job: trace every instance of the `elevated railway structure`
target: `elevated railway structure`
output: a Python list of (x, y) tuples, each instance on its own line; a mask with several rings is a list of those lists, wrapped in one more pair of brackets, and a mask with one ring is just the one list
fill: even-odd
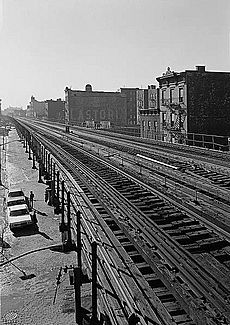
[[(196, 190), (201, 176), (196, 176), (190, 171), (186, 173), (185, 161), (182, 166), (172, 162), (172, 157), (166, 161), (158, 155), (153, 158), (146, 147), (130, 148), (137, 151), (131, 153), (128, 149), (130, 142), (118, 148), (119, 144), (94, 136), (94, 144), (85, 133), (65, 135), (59, 131), (43, 125), (33, 124), (21, 120), (15, 122), (21, 139), (29, 146), (34, 158), (39, 161), (39, 170), (47, 173), (52, 180), (52, 198), (59, 197), (59, 176), (65, 183), (65, 189), (71, 193), (72, 235), (76, 236), (75, 226), (76, 222), (76, 209), (82, 213), (81, 229), (85, 261), (90, 269), (90, 259), (89, 248), (92, 241), (96, 241), (99, 245), (98, 262), (98, 275), (100, 287), (100, 308), (110, 319), (112, 324), (128, 324), (130, 315), (137, 314), (142, 324), (228, 324), (230, 320), (230, 241), (228, 213), (229, 189), (202, 179), (205, 189), (201, 197), (191, 200), (191, 179), (196, 178)], [(227, 171), (227, 164), (223, 166), (217, 157), (206, 158), (205, 166), (212, 164)], [(176, 178), (180, 180), (180, 186), (183, 186), (183, 196), (174, 187)], [(110, 142), (109, 150), (103, 142)], [(213, 188), (219, 188), (216, 193)], [(210, 204), (215, 200), (216, 204)]]
[[(175, 145), (153, 142), (147, 142), (131, 137), (122, 138), (121, 135), (114, 134), (114, 136), (109, 135), (100, 131), (94, 131), (83, 128), (75, 128), (67, 138), (70, 141), (78, 141), (84, 147), (94, 151), (106, 155), (112, 160), (120, 161), (125, 166), (132, 164), (137, 166), (142, 173), (155, 178), (157, 184), (161, 183), (167, 186), (171, 193), (182, 198), (190, 203), (199, 201), (201, 210), (208, 210), (211, 219), (218, 223), (222, 220), (228, 224), (228, 219), (222, 214), (221, 210), (225, 210), (229, 214), (229, 205), (230, 197), (229, 186), (230, 182), (229, 153), (225, 153), (206, 149), (196, 148), (180, 145)], [(48, 124), (50, 129), (57, 130), (64, 130), (64, 126)], [(44, 123), (35, 121), (37, 125), (44, 125)], [(183, 174), (176, 171), (183, 171)]]

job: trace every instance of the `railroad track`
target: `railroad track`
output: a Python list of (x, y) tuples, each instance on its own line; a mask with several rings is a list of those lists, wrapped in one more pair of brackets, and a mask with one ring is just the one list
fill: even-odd
[[(154, 159), (147, 156), (145, 156), (146, 159), (140, 157), (144, 155), (137, 154), (142, 151), (140, 150), (133, 149), (131, 145), (127, 148), (116, 144), (115, 148), (119, 148), (122, 147), (122, 153), (118, 150), (102, 146), (101, 144), (97, 146), (97, 139), (92, 143), (87, 140), (83, 141), (80, 137), (66, 135), (62, 135), (67, 139), (65, 140), (84, 146), (86, 150), (93, 150), (99, 152), (99, 150), (105, 155), (112, 160), (116, 159), (118, 163), (119, 160), (126, 161), (129, 165), (129, 169), (136, 168), (137, 164), (141, 170), (143, 166), (143, 175), (145, 174), (146, 183), (151, 178), (151, 183), (164, 184), (163, 192), (166, 186), (168, 193), (177, 197), (191, 205), (194, 202), (199, 205), (200, 211), (206, 219), (229, 232), (230, 232), (230, 221), (229, 217), (230, 209), (229, 205), (230, 201), (230, 191), (213, 184), (209, 181), (205, 181), (204, 177), (197, 176), (188, 170), (181, 171), (182, 165), (178, 165), (178, 163), (172, 164), (168, 161), (157, 160), (155, 156)], [(56, 132), (56, 127), (54, 127), (55, 132), (59, 137), (63, 137)], [(126, 153), (128, 152), (135, 153), (135, 155)], [(177, 160), (174, 156), (174, 162)], [(186, 162), (182, 162), (184, 167), (185, 163)], [(167, 179), (167, 186), (166, 185), (166, 177)], [(189, 167), (194, 166), (190, 164)]]
[[(91, 189), (90, 195), (92, 195), (92, 186), (94, 189), (94, 195), (103, 203), (101, 196), (102, 186), (98, 193), (95, 189), (98, 187), (98, 176), (103, 179), (112, 186), (107, 194), (110, 196), (104, 204), (107, 208), (111, 198), (112, 187), (116, 192), (113, 197), (123, 196), (126, 201), (126, 208), (128, 204), (127, 200), (132, 202), (133, 207), (126, 216), (124, 210), (122, 213), (123, 217), (118, 218), (105, 217), (106, 223), (113, 228), (118, 227), (117, 231), (118, 235), (122, 242), (126, 242), (126, 251), (130, 251), (133, 256), (137, 256), (136, 250), (144, 261), (136, 264), (142, 264), (145, 275), (149, 276), (148, 269), (154, 275), (152, 284), (163, 284), (169, 291), (174, 292), (173, 298), (166, 294), (162, 300), (170, 299), (164, 303), (168, 304), (173, 311), (167, 313), (177, 315), (180, 320), (182, 315), (188, 316), (186, 309), (191, 307), (184, 300), (189, 298), (194, 304), (196, 300), (201, 303), (201, 292), (204, 292), (204, 288), (198, 289), (199, 285), (191, 285), (191, 275), (187, 275), (181, 266), (179, 267), (176, 262), (169, 259), (169, 255), (172, 254), (172, 245), (178, 252), (180, 249), (176, 243), (183, 247), (183, 249), (189, 252), (189, 258), (185, 256), (180, 257), (180, 261), (186, 259), (192, 259), (190, 255), (193, 255), (203, 266), (198, 265), (188, 268), (203, 269), (197, 273), (197, 277), (203, 279), (206, 275), (209, 280), (209, 289), (214, 290), (203, 305), (207, 310), (202, 313), (206, 318), (208, 313), (212, 311), (214, 306), (222, 313), (228, 313), (229, 304), (224, 311), (223, 298), (226, 304), (228, 298), (229, 290), (226, 270), (229, 269), (229, 241), (219, 237), (221, 236), (203, 225), (197, 220), (178, 210), (170, 204), (160, 197), (156, 196), (151, 189), (146, 190), (146, 186), (138, 184), (128, 176), (119, 176), (120, 171), (112, 172), (110, 167), (102, 167), (102, 161), (95, 163), (95, 157), (90, 158), (81, 152), (63, 142), (65, 150), (64, 157), (68, 151), (71, 157), (77, 153), (78, 161), (80, 158), (83, 164), (82, 175), (86, 165), (95, 173), (90, 172), (82, 179), (78, 180), (86, 193)], [(167, 252), (166, 248), (159, 253), (159, 249), (156, 250), (156, 256), (151, 257), (152, 248), (156, 248), (159, 243), (163, 244), (167, 242), (167, 247), (171, 246), (171, 253)], [(177, 301), (177, 297), (183, 307), (183, 312), (176, 311), (175, 306), (172, 308), (173, 300)], [(138, 214), (140, 219), (144, 217), (144, 224), (138, 224), (135, 217), (131, 224), (130, 217), (133, 213)], [(158, 238), (157, 240), (149, 239), (149, 229), (145, 235), (143, 229), (147, 228), (152, 230), (155, 226), (154, 236)], [(173, 278), (176, 283), (177, 290), (171, 288), (171, 283), (167, 278), (166, 273), (169, 279)], [(211, 269), (211, 276), (207, 274), (205, 268), (208, 264)], [(150, 255), (153, 265), (145, 264)], [(133, 242), (133, 238), (139, 238), (139, 246)], [(221, 272), (214, 272), (215, 267), (221, 268)], [(96, 173), (95, 185), (93, 187), (92, 180)], [(164, 240), (158, 235), (163, 230)], [(109, 184), (106, 184), (103, 193), (105, 194)], [(86, 186), (87, 179), (91, 179), (91, 183)], [(80, 162), (74, 161), (73, 165), (78, 166)], [(161, 273), (156, 267), (159, 262)], [(130, 237), (130, 226), (133, 233)], [(114, 197), (113, 205), (117, 202)], [(167, 262), (162, 264), (162, 259)], [(152, 247), (148, 252), (148, 246)], [(156, 286), (157, 290), (162, 287)], [(199, 305), (196, 304), (195, 311)], [(136, 212), (131, 212), (133, 208)], [(199, 324), (199, 319), (195, 321)], [(187, 285), (187, 289), (180, 289), (186, 287)], [(187, 265), (184, 269), (188, 269)], [(163, 272), (164, 276), (160, 276)]]
[[(151, 192), (148, 192), (148, 200), (147, 204), (152, 203), (150, 211), (146, 211), (146, 206), (147, 208), (146, 201), (143, 199), (146, 198), (146, 189), (143, 194), (142, 196), (141, 194), (141, 190), (143, 193), (143, 188), (142, 191), (139, 187), (137, 188), (135, 187), (136, 185), (130, 183), (130, 179), (129, 178), (128, 183), (124, 180), (126, 179), (121, 179), (115, 182), (121, 185), (118, 185), (122, 187), (119, 191), (120, 194), (123, 193), (123, 196), (126, 192), (126, 195), (130, 196), (130, 191), (130, 187), (133, 187), (134, 192), (131, 196), (132, 196), (134, 201), (136, 200), (139, 202), (134, 202), (138, 209), (140, 215), (140, 210), (145, 216), (149, 214), (146, 212), (151, 212), (151, 216), (153, 216), (153, 210), (155, 210), (155, 214), (157, 218), (155, 218), (154, 223), (160, 226), (163, 220), (164, 227), (163, 227), (165, 232), (166, 227), (165, 218), (163, 218), (164, 214), (162, 214), (162, 211), (166, 211), (167, 213), (168, 219), (172, 221), (173, 216), (177, 222), (179, 221), (180, 226), (186, 227), (185, 226), (187, 222), (187, 226), (192, 226), (189, 231), (193, 230), (190, 234), (190, 238), (192, 235), (195, 236), (194, 232), (194, 229), (196, 229), (196, 236), (198, 236), (199, 240), (203, 240), (202, 251), (204, 254), (205, 252), (205, 245), (210, 247), (210, 244), (212, 247), (212, 244), (222, 246), (224, 245), (225, 248), (227, 242), (223, 241), (221, 241), (214, 236), (206, 236), (211, 233), (209, 232), (202, 227), (200, 227), (199, 222), (192, 220), (188, 220), (188, 216), (183, 216), (180, 212), (173, 210), (173, 208), (166, 205), (166, 206), (163, 205), (166, 203), (161, 200), (162, 199), (156, 198), (154, 195), (151, 199)], [(195, 245), (195, 246), (191, 244), (189, 248), (186, 249), (190, 249), (190, 253), (197, 254), (202, 252), (198, 252), (201, 248)], [(100, 162), (100, 166), (95, 166), (95, 163), (91, 162), (90, 170), (91, 169), (97, 168), (96, 169), (97, 174), (101, 166)], [(181, 243), (188, 240), (188, 238), (183, 238), (183, 236), (179, 235), (180, 238), (177, 238), (176, 241)], [(89, 158), (84, 155), (83, 156), (84, 167), (85, 169), (85, 164), (88, 163), (89, 165)], [(174, 229), (174, 234), (170, 237), (174, 237), (174, 241), (177, 234), (178, 236), (178, 229)], [(73, 154), (72, 150), (77, 150), (73, 148), (67, 147), (65, 147), (65, 150), (71, 150), (71, 154)], [(111, 169), (108, 174), (107, 172), (107, 178), (108, 176), (111, 180)], [(101, 170), (101, 171), (105, 178), (105, 169)], [(161, 214), (160, 215), (158, 210), (160, 205), (161, 205)], [(138, 193), (138, 197), (139, 198), (135, 199), (135, 195)], [(199, 294), (198, 296), (196, 292), (196, 299), (199, 298)], [(205, 240), (205, 238), (209, 237), (209, 241)], [(96, 181), (97, 187), (98, 185), (98, 178)], [(123, 187), (125, 183), (127, 183), (125, 188), (123, 188)], [(79, 150), (77, 154), (79, 160)], [(91, 181), (92, 179), (92, 174), (90, 177)], [(162, 210), (162, 205), (164, 206), (164, 209)], [(129, 196), (129, 201), (132, 199)], [(137, 226), (135, 225), (134, 229), (136, 229)], [(210, 240), (214, 241), (211, 244)], [(184, 274), (180, 279), (183, 279)], [(159, 227), (158, 226), (157, 231), (159, 231)], [(153, 227), (152, 223), (150, 227)], [(151, 244), (148, 241), (147, 244)], [(192, 295), (195, 295), (194, 291)], [(216, 302), (216, 298), (214, 302), (215, 304)], [(66, 153), (64, 155), (66, 158)], [(160, 278), (161, 282), (163, 281)], [(75, 165), (77, 165), (76, 163), (75, 161)], [(94, 167), (92, 166), (94, 163)], [(108, 183), (109, 179), (107, 179)], [(165, 279), (164, 277), (164, 281), (165, 283)], [(166, 252), (165, 255), (167, 256)], [(175, 296), (174, 298), (171, 299), (175, 299)], [(114, 219), (113, 222), (115, 222)], [(223, 292), (220, 293), (223, 294)], [(114, 179), (114, 174), (113, 177)], [(91, 186), (92, 188), (92, 183)], [(138, 191), (139, 189), (139, 194)], [(171, 208), (171, 213), (170, 211)], [(140, 225), (139, 228), (140, 230)], [(188, 232), (188, 227), (187, 230)], [(198, 235), (197, 233), (198, 230)], [(224, 289), (223, 287), (222, 290)]]
[[(176, 167), (180, 170), (189, 172), (191, 177), (195, 175), (199, 176), (203, 181), (207, 180), (214, 185), (224, 189), (230, 190), (230, 170), (229, 166), (230, 158), (230, 154), (204, 149), (185, 146), (179, 146), (161, 143), (161, 145), (155, 141), (150, 145), (142, 141), (137, 141), (137, 139), (132, 137), (132, 145), (127, 139), (123, 139), (120, 135), (115, 134), (111, 137), (108, 132), (98, 131), (97, 132), (82, 128), (73, 127), (76, 131), (74, 135), (79, 135), (81, 139), (105, 146), (105, 147), (116, 150), (120, 152), (127, 153), (133, 156), (140, 155), (144, 155), (152, 159), (156, 162)], [(53, 130), (62, 130), (65, 128), (55, 125), (48, 124)], [(35, 125), (43, 125), (47, 127), (47, 123), (35, 121)], [(174, 154), (176, 150), (178, 150), (178, 154)], [(228, 195), (230, 196), (230, 191)]]
[[(136, 153), (141, 152), (141, 148), (132, 148), (132, 145), (126, 146), (118, 144), (111, 140), (112, 147), (121, 148), (122, 152), (115, 149), (110, 149), (106, 146), (98, 145), (94, 144), (102, 141), (95, 138), (93, 143), (88, 140), (83, 140), (78, 136), (66, 135), (66, 140), (77, 141), (83, 145), (84, 143), (90, 147), (98, 147), (98, 153), (101, 147), (103, 151), (108, 151), (108, 156), (112, 157), (116, 156), (120, 157), (122, 161), (126, 160), (132, 164), (140, 164), (140, 169), (145, 167), (145, 174), (151, 177), (156, 183), (160, 183), (164, 182), (166, 187), (166, 177), (167, 179), (167, 187), (171, 194), (174, 193), (186, 202), (194, 202), (200, 205), (200, 211), (205, 214), (205, 218), (209, 219), (213, 223), (222, 228), (230, 232), (230, 221), (229, 217), (230, 209), (229, 205), (230, 201), (230, 191), (223, 187), (213, 184), (209, 179), (199, 176), (194, 173), (194, 169), (201, 171), (196, 165), (194, 167), (194, 161), (190, 159), (189, 162), (184, 161), (181, 157), (170, 154), (170, 155), (164, 152), (164, 157), (153, 156), (156, 159), (150, 158), (154, 155), (147, 156), (143, 159), (136, 159), (137, 156), (144, 156)], [(208, 164), (208, 171), (204, 168), (202, 169), (205, 174), (213, 176), (213, 164)], [(226, 175), (222, 173), (218, 173), (222, 182), (225, 177), (224, 182), (226, 186)], [(48, 125), (49, 127), (57, 133), (57, 126)], [(48, 123), (38, 123), (39, 125), (46, 126)], [(146, 159), (150, 160), (155, 163), (146, 163)], [(83, 138), (89, 139), (83, 131)], [(226, 173), (229, 174), (230, 170), (225, 168)], [(127, 152), (135, 153), (136, 155), (127, 154)], [(111, 146), (111, 144), (103, 140), (107, 145)], [(183, 167), (186, 165), (189, 166), (187, 170)], [(146, 173), (146, 169), (148, 169), (150, 173)], [(174, 168), (178, 170), (175, 174)], [(185, 173), (179, 172), (182, 169)], [(218, 156), (221, 153), (216, 152)], [(164, 159), (170, 159), (173, 161), (166, 160)], [(180, 160), (178, 166), (178, 160)], [(37, 120), (35, 124), (37, 125)]]
[[(135, 144), (131, 147), (129, 142), (127, 145), (112, 142), (110, 140), (106, 140), (99, 138), (94, 138), (92, 141), (92, 136), (90, 137), (86, 135), (81, 135), (81, 138), (95, 142), (101, 144), (110, 148), (114, 149), (134, 155), (144, 155), (153, 160), (157, 162), (176, 167), (180, 170), (187, 171), (200, 176), (211, 181), (214, 184), (227, 189), (230, 189), (230, 169), (227, 175), (220, 170), (225, 168), (225, 172), (229, 167), (229, 162), (230, 160), (229, 155), (226, 155), (226, 162), (211, 158), (207, 157), (203, 157), (199, 160), (193, 155), (185, 153), (178, 155), (174, 153), (167, 154), (164, 150), (160, 152), (152, 148), (147, 147), (143, 145), (136, 146)], [(219, 168), (215, 167), (218, 163)], [(221, 157), (224, 155), (222, 153)]]
[[(125, 145), (125, 146), (130, 145), (130, 141), (132, 142), (133, 146), (137, 147), (141, 145), (145, 147), (147, 150), (152, 149), (161, 154), (162, 150), (166, 153), (173, 154), (177, 153), (177, 156), (182, 156), (193, 159), (195, 157), (199, 157), (201, 160), (210, 162), (217, 163), (221, 166), (227, 166), (230, 161), (230, 156), (229, 152), (224, 152), (200, 147), (196, 147), (187, 145), (179, 144), (174, 144), (162, 141), (152, 139), (140, 138), (134, 136), (130, 136), (123, 134), (116, 133), (112, 133), (108, 130), (85, 128), (72, 125), (71, 126), (72, 133), (81, 135), (81, 137), (85, 136), (93, 142), (92, 138), (99, 138), (103, 140), (107, 139), (107, 142), (112, 143), (121, 143)], [(33, 123), (36, 125), (44, 126), (54, 130), (65, 131), (65, 125), (57, 122), (41, 121), (40, 120), (24, 119), (20, 118), (20, 120), (26, 123)]]

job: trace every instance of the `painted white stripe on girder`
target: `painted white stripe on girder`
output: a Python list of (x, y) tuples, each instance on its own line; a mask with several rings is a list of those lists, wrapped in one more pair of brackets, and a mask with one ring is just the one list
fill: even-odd
[(153, 159), (149, 157), (144, 156), (140, 154), (137, 154), (136, 156), (150, 161), (155, 163), (160, 164), (173, 169), (178, 170), (178, 167), (164, 163), (160, 161)]

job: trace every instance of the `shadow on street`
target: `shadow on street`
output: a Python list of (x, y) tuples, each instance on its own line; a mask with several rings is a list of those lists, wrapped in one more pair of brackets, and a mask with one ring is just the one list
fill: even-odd
[(15, 237), (30, 236), (34, 235), (39, 234), (45, 238), (49, 240), (54, 240), (44, 232), (40, 232), (38, 226), (32, 226), (34, 227), (29, 227), (21, 229), (16, 230), (13, 232), (13, 236)]
[(43, 216), (47, 216), (47, 214), (38, 210), (34, 209), (33, 209), (37, 214)]

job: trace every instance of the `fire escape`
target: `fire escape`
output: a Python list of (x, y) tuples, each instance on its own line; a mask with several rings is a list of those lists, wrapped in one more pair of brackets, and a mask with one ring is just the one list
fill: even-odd
[[(164, 130), (168, 132), (171, 136), (171, 139), (175, 138), (175, 142), (179, 143), (183, 143), (185, 137), (186, 131), (185, 124), (187, 112), (186, 114), (186, 106), (185, 106), (183, 98), (172, 98), (170, 99), (166, 99), (162, 100), (162, 106), (165, 106), (167, 109), (166, 114), (166, 118), (162, 126)], [(174, 120), (172, 120), (172, 116), (174, 116)]]

